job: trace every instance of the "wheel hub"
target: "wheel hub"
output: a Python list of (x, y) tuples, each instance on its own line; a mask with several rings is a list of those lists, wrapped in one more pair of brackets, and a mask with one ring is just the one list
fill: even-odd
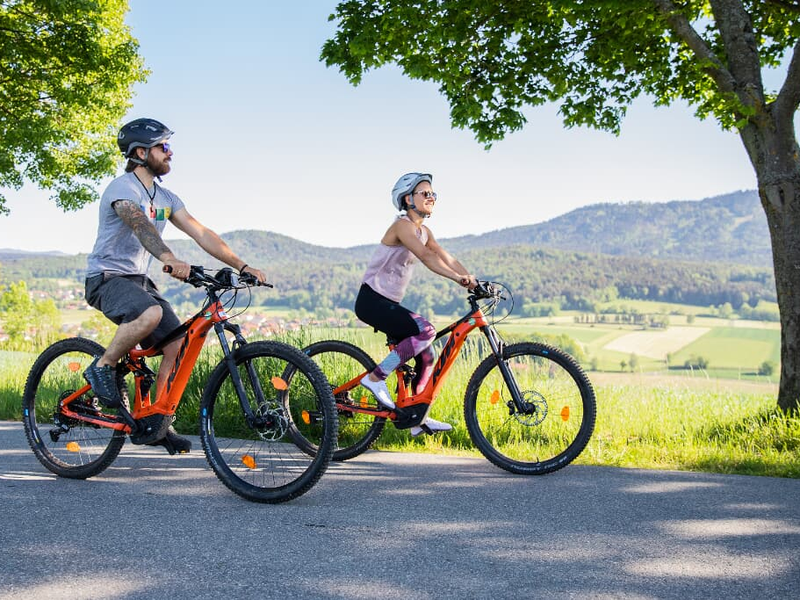
[(507, 402), (509, 409), (509, 414), (520, 423), (527, 426), (533, 426), (538, 425), (544, 421), (548, 413), (548, 407), (546, 399), (539, 393), (535, 391), (526, 391), (521, 393), (522, 399), (522, 410), (518, 410), (512, 399)]
[(263, 440), (268, 441), (277, 441), (283, 437), (288, 429), (289, 423), (282, 408), (278, 407), (273, 407), (266, 405), (261, 405), (256, 412), (257, 419), (254, 425), (254, 429), (259, 437)]

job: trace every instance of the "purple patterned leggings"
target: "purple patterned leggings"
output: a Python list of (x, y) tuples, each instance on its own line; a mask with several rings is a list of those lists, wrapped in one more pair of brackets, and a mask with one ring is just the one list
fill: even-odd
[(422, 317), (397, 303), (377, 293), (364, 283), (361, 288), (355, 304), (355, 312), (359, 319), (377, 330), (385, 333), (394, 340), (400, 340), (395, 347), (375, 369), (372, 373), (384, 380), (395, 368), (415, 357), (415, 368), (416, 374), (413, 383), (415, 393), (426, 386), (431, 375), (435, 359), (435, 353), (431, 345), (437, 332), (432, 324)]

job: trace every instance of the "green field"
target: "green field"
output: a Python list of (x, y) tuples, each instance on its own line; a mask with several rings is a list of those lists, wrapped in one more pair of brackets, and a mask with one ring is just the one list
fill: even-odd
[(509, 319), (499, 326), (502, 332), (516, 336), (535, 334), (558, 335), (565, 334), (579, 343), (586, 354), (585, 368), (594, 357), (598, 369), (602, 371), (622, 371), (621, 361), (629, 362), (633, 352), (639, 361), (637, 371), (673, 371), (682, 367), (687, 359), (693, 356), (701, 356), (708, 360), (708, 370), (714, 370), (716, 376), (729, 378), (754, 377), (764, 361), (774, 362), (776, 379), (780, 362), (780, 331), (777, 324), (754, 322), (736, 321), (733, 327), (730, 319), (703, 318), (699, 324), (672, 326), (662, 333), (668, 338), (671, 331), (696, 327), (699, 337), (669, 352), (669, 366), (666, 351), (659, 358), (648, 356), (642, 351), (636, 352), (635, 343), (631, 351), (621, 352), (606, 347), (622, 336), (647, 333), (640, 327), (611, 324), (576, 324), (569, 319), (563, 318), (559, 321), (543, 319)]

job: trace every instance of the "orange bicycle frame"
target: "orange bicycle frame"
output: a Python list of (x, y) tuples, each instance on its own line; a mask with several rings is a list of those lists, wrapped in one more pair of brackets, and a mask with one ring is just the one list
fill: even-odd
[[(400, 409), (417, 405), (431, 405), (437, 396), (446, 378), (448, 372), (458, 356), (466, 338), (474, 329), (487, 327), (488, 323), (483, 311), (479, 308), (436, 333), (436, 340), (450, 333), (434, 366), (431, 377), (424, 389), (412, 395), (404, 380), (402, 369), (402, 365), (395, 370), (397, 377), (397, 385), (396, 404)], [(376, 409), (364, 406), (341, 403), (337, 401), (337, 408), (353, 412), (365, 413), (393, 419), (398, 416), (394, 411), (380, 407)], [(333, 389), (334, 397), (339, 394), (357, 388), (366, 372)], [(395, 346), (390, 345), (390, 349)]]
[[(192, 371), (205, 341), (207, 333), (217, 323), (225, 322), (228, 318), (221, 302), (217, 300), (190, 318), (158, 345), (147, 349), (136, 348), (131, 350), (121, 363), (134, 374), (134, 399), (132, 405), (131, 416), (136, 420), (155, 414), (170, 416), (175, 413)], [(148, 375), (155, 376), (146, 366), (143, 359), (158, 355), (164, 343), (172, 341), (181, 332), (185, 332), (175, 363), (155, 402), (152, 402), (148, 385), (146, 390), (143, 382)], [(63, 400), (62, 413), (66, 416), (130, 434), (133, 428), (130, 423), (125, 423), (116, 418), (103, 415), (93, 416), (73, 412), (69, 406), (70, 402), (90, 391), (91, 387), (87, 384)]]

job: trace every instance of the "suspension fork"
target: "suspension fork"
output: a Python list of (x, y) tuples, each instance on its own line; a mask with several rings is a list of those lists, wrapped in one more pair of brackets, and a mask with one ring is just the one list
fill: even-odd
[(501, 373), (511, 395), (514, 405), (519, 412), (526, 412), (526, 403), (523, 398), (514, 376), (503, 355), (503, 351), (505, 343), (493, 327), (489, 325), (481, 327), (481, 329), (488, 341), (492, 352), (496, 360)]
[[(261, 419), (253, 413), (231, 349), (225, 334), (226, 330), (234, 334), (234, 350), (246, 344), (245, 340), (238, 325), (224, 321), (214, 323), (215, 332), (218, 338), (224, 355), (223, 360), (227, 366), (243, 412), (249, 427), (255, 427)], [(266, 402), (259, 380), (252, 362), (246, 361), (245, 365), (252, 388), (259, 406), (264, 406)]]

